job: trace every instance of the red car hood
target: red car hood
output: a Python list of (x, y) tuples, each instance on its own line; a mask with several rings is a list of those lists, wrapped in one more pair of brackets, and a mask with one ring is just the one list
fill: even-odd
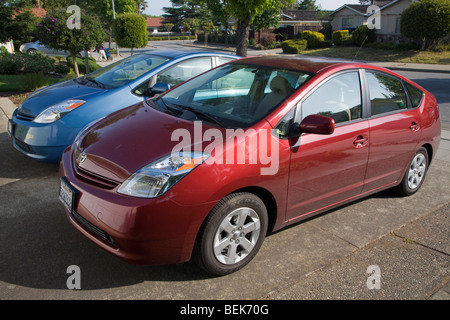
[[(74, 159), (77, 167), (96, 175), (110, 179), (120, 183), (141, 168), (150, 163), (170, 154), (174, 148), (183, 141), (178, 137), (171, 138), (176, 129), (186, 129), (185, 133), (189, 132), (193, 144), (200, 142), (203, 134), (196, 140), (194, 133), (194, 122), (181, 119), (153, 109), (143, 102), (117, 112), (100, 121), (85, 134), (79, 146), (74, 152)], [(205, 130), (212, 127), (203, 124), (201, 128)]]

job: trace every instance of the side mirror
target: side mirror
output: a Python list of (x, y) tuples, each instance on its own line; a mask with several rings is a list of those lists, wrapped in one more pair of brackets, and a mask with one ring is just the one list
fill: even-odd
[(157, 82), (151, 89), (151, 93), (154, 94), (161, 94), (167, 91), (171, 88), (170, 84), (161, 82)]
[(310, 115), (303, 119), (300, 124), (296, 123), (292, 127), (290, 136), (294, 137), (299, 136), (303, 133), (321, 134), (325, 135), (329, 135), (333, 133), (335, 128), (335, 122), (332, 118), (325, 116), (314, 114), (316, 115)]

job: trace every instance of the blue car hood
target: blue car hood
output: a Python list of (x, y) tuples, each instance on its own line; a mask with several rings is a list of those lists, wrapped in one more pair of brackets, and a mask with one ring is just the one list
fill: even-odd
[(47, 87), (30, 94), (26, 100), (20, 105), (19, 112), (24, 115), (35, 117), (45, 109), (63, 101), (70, 99), (84, 99), (92, 95), (101, 93), (106, 91), (106, 90), (94, 86), (82, 85), (73, 80), (70, 80)]

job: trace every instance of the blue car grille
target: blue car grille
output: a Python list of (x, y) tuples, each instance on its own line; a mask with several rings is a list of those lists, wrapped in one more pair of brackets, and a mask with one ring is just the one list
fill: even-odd
[(17, 116), (18, 119), (25, 121), (33, 121), (35, 117), (33, 116), (28, 115), (20, 113), (19, 111), (16, 116)]
[(14, 141), (18, 147), (22, 149), (23, 150), (28, 153), (32, 153), (32, 152), (29, 146), (25, 143), (24, 142), (17, 139), (14, 139)]

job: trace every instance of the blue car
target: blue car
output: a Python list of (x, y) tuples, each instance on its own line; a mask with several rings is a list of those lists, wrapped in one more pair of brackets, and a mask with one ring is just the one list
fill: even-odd
[(163, 51), (155, 50), (137, 54), (121, 60), (84, 76), (43, 88), (29, 95), (25, 101), (17, 108), (8, 124), (8, 131), (11, 135), (14, 147), (24, 154), (36, 160), (44, 162), (59, 162), (65, 148), (72, 144), (79, 131), (87, 125), (111, 113), (149, 98), (214, 67), (238, 58), (234, 55), (215, 52), (197, 52)]

